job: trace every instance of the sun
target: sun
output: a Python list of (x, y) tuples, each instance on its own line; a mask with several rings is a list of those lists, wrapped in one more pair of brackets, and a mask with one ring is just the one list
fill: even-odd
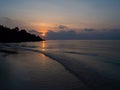
[(47, 35), (46, 34), (45, 32), (41, 32), (43, 33), (41, 34), (43, 37)]

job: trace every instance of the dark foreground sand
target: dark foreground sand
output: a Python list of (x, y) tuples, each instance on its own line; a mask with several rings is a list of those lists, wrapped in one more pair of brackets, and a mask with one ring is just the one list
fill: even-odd
[(15, 52), (11, 50), (1, 50), (0, 53), (0, 90), (88, 90), (86, 86), (78, 79), (63, 67), (62, 65), (55, 61), (49, 58), (42, 54), (38, 53), (31, 52), (25, 51), (18, 51), (16, 50)]

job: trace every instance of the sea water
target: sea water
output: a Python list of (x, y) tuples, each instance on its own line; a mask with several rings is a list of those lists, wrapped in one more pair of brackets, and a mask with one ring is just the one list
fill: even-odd
[(68, 71), (86, 85), (86, 87), (90, 88), (91, 89), (101, 90), (102, 89), (108, 89), (113, 90), (111, 89), (117, 90), (120, 88), (119, 84), (120, 84), (120, 46), (120, 41), (118, 40), (46, 40), (48, 41), (36, 42), (17, 43), (11, 43), (1, 44), (1, 47), (12, 48), (14, 48), (28, 51), (29, 52), (33, 52), (40, 53), (51, 59), (56, 61), (62, 65)]

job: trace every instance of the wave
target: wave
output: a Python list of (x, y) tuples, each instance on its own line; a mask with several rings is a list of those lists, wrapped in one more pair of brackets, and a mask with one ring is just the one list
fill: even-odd
[(98, 69), (92, 68), (94, 67), (89, 67), (87, 64), (82, 62), (82, 61), (69, 57), (66, 56), (62, 54), (54, 52), (46, 52), (41, 50), (37, 50), (25, 49), (27, 50), (41, 53), (54, 60), (55, 60), (64, 66), (66, 70), (67, 70), (74, 75), (86, 85), (87, 87), (92, 89), (93, 90), (97, 90), (106, 89), (113, 90), (113, 89), (115, 90), (115, 88), (120, 88), (118, 85), (118, 82), (120, 82), (119, 80), (108, 78), (101, 75), (97, 70)]
[(119, 59), (116, 59), (118, 61), (116, 62), (113, 61), (116, 60), (105, 56), (103, 55), (91, 53), (87, 53), (77, 52), (71, 52), (65, 51), (65, 53), (68, 53), (81, 55), (89, 56), (93, 56), (101, 58), (104, 58), (106, 60), (102, 60), (106, 63), (110, 63), (113, 64), (120, 65), (120, 63)]
[[(109, 78), (107, 78), (103, 76), (94, 68), (89, 66), (85, 63), (83, 63), (83, 61), (79, 59), (79, 60), (75, 58), (72, 58), (60, 53), (56, 52), (48, 51), (36, 50), (29, 47), (13, 46), (15, 47), (11, 46), (13, 47), (9, 46), (10, 47), (3, 45), (5, 46), (0, 46), (0, 47), (4, 48), (2, 47), (7, 48), (14, 48), (30, 51), (39, 53), (43, 54), (52, 59), (55, 60), (64, 66), (66, 70), (67, 70), (74, 75), (80, 80), (89, 88), (93, 90), (102, 90), (100, 89), (107, 90), (116, 90), (120, 89), (119, 82), (120, 84), (120, 80), (113, 79)], [(70, 53), (79, 54), (84, 55), (86, 55), (99, 56), (96, 54), (82, 53), (72, 52), (67, 52)]]
[(67, 52), (66, 50), (66, 53), (78, 54), (82, 55), (95, 56), (100, 56), (97, 54), (86, 53), (76, 52)]

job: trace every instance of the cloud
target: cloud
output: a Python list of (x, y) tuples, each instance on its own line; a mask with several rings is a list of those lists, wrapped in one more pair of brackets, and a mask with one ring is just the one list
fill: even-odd
[(42, 32), (39, 32), (35, 30), (29, 30), (26, 32), (32, 33), (30, 34), (34, 34), (38, 36), (41, 36)]
[(56, 26), (52, 28), (56, 31), (64, 31), (69, 30), (69, 27), (64, 25), (56, 25)]
[(63, 30), (69, 29), (67, 28), (69, 27), (62, 25), (60, 25), (59, 24), (58, 29)]
[[(56, 39), (57, 40), (58, 39), (58, 40), (73, 40), (73, 39), (83, 39), (83, 40), (86, 39), (86, 40), (97, 40), (100, 39), (100, 40), (120, 40), (120, 29), (109, 29), (109, 30), (106, 29), (106, 30), (96, 30), (96, 29), (83, 29), (83, 30), (81, 30), (81, 32), (78, 33), (78, 32), (76, 32), (76, 29), (71, 29), (67, 27), (67, 26), (65, 27), (65, 26), (62, 26), (62, 28), (61, 28), (61, 25), (59, 27), (57, 27), (59, 29), (59, 31), (55, 31), (55, 30), (50, 30), (47, 33), (46, 39), (53, 39), (53, 40)], [(66, 31), (66, 27), (67, 27), (67, 31)], [(65, 28), (64, 28), (65, 27)]]
[(0, 25), (4, 25), (12, 28), (17, 27), (27, 29), (31, 28), (30, 27), (30, 26), (24, 22), (19, 20), (15, 20), (8, 17), (0, 17)]
[(87, 29), (87, 28), (82, 31), (87, 32), (94, 32), (96, 30), (94, 29)]

